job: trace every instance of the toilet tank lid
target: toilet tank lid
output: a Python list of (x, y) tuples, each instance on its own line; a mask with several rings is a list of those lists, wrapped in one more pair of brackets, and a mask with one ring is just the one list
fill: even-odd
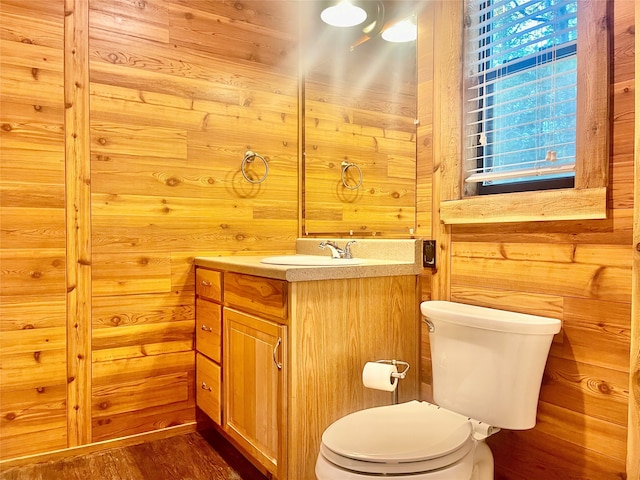
[(453, 302), (436, 300), (422, 302), (420, 308), (423, 315), (436, 323), (440, 321), (482, 329), (511, 333), (516, 333), (534, 335), (541, 335), (554, 334), (560, 332), (561, 321), (553, 318), (514, 312)]

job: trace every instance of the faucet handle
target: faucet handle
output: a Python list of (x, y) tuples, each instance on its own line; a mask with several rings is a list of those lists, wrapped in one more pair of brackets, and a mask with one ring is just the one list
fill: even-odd
[(328, 248), (329, 248), (331, 252), (332, 258), (343, 258), (344, 252), (343, 250), (339, 248), (335, 242), (326, 240), (328, 241), (323, 241), (319, 244), (319, 248), (323, 249)]
[(358, 242), (354, 240), (347, 242), (344, 249), (344, 258), (350, 259), (352, 258), (351, 245), (355, 244)]

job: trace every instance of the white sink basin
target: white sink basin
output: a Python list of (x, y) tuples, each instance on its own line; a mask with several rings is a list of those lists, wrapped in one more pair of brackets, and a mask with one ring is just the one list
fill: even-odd
[(363, 259), (353, 259), (333, 258), (329, 256), (315, 255), (286, 255), (282, 256), (275, 256), (263, 258), (260, 263), (278, 265), (301, 266), (335, 266), (358, 265), (363, 263)]

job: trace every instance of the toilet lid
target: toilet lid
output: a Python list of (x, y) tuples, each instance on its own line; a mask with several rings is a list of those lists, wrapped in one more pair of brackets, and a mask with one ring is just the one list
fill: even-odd
[[(472, 425), (469, 418), (425, 402), (412, 401), (403, 404), (372, 408), (355, 412), (336, 421), (325, 430), (322, 437), (323, 446), (330, 451), (330, 461), (354, 469), (354, 463), (401, 463), (406, 464), (416, 462), (423, 464), (420, 468), (425, 469), (424, 464), (428, 464), (430, 460), (443, 459), (447, 466), (460, 459), (470, 451), (472, 444)], [(443, 468), (442, 461), (438, 461), (438, 468)]]

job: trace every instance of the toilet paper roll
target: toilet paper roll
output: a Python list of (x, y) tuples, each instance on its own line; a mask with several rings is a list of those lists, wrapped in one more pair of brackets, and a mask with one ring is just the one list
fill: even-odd
[(398, 378), (392, 377), (392, 373), (397, 373), (397, 368), (395, 365), (373, 362), (367, 362), (364, 367), (362, 375), (364, 387), (391, 392), (395, 390), (398, 382)]

